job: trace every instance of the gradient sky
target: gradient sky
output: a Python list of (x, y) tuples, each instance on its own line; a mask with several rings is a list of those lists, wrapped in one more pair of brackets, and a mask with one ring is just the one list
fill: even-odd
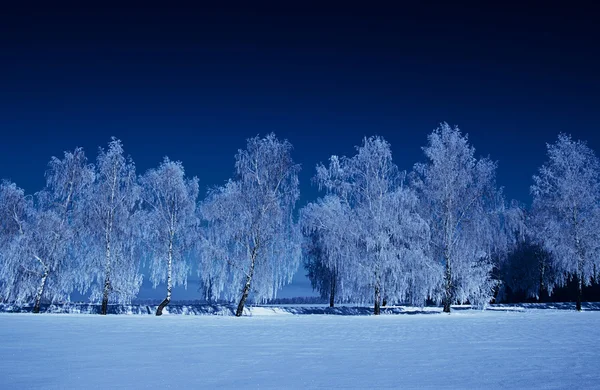
[[(300, 5), (268, 5), (240, 8), (220, 8), (216, 5), (181, 8), (85, 8), (59, 7), (17, 9), (4, 3), (0, 7), (0, 178), (11, 179), (31, 193), (44, 186), (43, 172), (50, 157), (82, 145), (93, 162), (98, 146), (105, 146), (112, 135), (121, 138), (141, 173), (159, 163), (164, 155), (183, 162), (189, 175), (198, 175), (202, 189), (223, 183), (233, 172), (233, 156), (249, 136), (273, 132), (295, 145), (294, 158), (301, 166), (302, 205), (318, 197), (318, 191), (309, 184), (317, 162), (326, 161), (331, 154), (349, 155), (365, 135), (381, 135), (391, 143), (396, 163), (405, 170), (424, 158), (420, 147), (426, 144), (426, 135), (443, 120), (467, 132), (478, 153), (498, 161), (498, 184), (505, 187), (506, 198), (528, 203), (531, 177), (545, 160), (545, 142), (553, 142), (561, 131), (586, 140), (593, 149), (600, 150), (600, 133), (595, 124), (600, 106), (600, 33), (594, 11), (573, 3), (561, 8), (548, 8), (541, 2), (537, 5), (504, 5), (495, 7), (482, 2), (462, 5), (427, 2), (405, 6), (380, 5), (364, 8), (304, 2)], [(306, 290), (306, 280), (299, 274), (293, 286), (284, 290), (283, 296), (294, 296)], [(194, 274), (189, 291), (173, 299), (191, 298), (195, 295)], [(145, 284), (141, 297), (154, 296)]]

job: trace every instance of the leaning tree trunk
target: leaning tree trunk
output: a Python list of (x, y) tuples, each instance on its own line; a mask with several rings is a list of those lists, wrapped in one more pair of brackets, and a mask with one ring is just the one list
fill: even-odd
[(173, 238), (172, 240), (173, 235), (171, 235), (171, 239), (169, 243), (168, 262), (167, 288), (167, 295), (165, 299), (161, 303), (158, 307), (156, 312), (156, 316), (161, 316), (164, 308), (170, 303), (172, 290), (172, 260), (173, 242)]
[(451, 309), (452, 297), (452, 283), (451, 274), (450, 261), (448, 256), (446, 259), (445, 276), (444, 274), (445, 287), (443, 305), (443, 312), (450, 313)]
[(256, 251), (254, 251), (252, 255), (251, 266), (244, 285), (242, 292), (242, 296), (238, 305), (235, 316), (238, 317), (242, 316), (244, 307), (249, 294), (253, 275), (255, 264)]
[(48, 269), (45, 269), (41, 279), (41, 281), (36, 294), (34, 307), (33, 309), (33, 313), (39, 313), (40, 311), (41, 300), (43, 295), (47, 278), (49, 273)]

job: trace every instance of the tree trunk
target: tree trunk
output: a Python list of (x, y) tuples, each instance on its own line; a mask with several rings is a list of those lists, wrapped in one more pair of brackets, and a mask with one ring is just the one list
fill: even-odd
[(251, 265), (247, 278), (242, 291), (242, 296), (238, 305), (235, 316), (238, 317), (242, 316), (245, 303), (249, 294), (254, 270), (256, 253), (255, 249), (252, 254), (252, 258)]
[(161, 303), (158, 307), (156, 312), (156, 316), (161, 316), (164, 308), (170, 303), (172, 290), (172, 254), (173, 242), (172, 237), (169, 243), (168, 264), (167, 287), (167, 295), (165, 299)]
[(582, 287), (583, 281), (581, 275), (577, 275), (577, 291), (576, 310), (581, 312), (582, 308)]
[(384, 297), (382, 303), (382, 307), (385, 307), (387, 304), (387, 298)]
[(447, 258), (446, 261), (445, 273), (444, 277), (445, 281), (445, 288), (443, 302), (443, 312), (450, 313), (451, 309), (451, 304), (453, 299), (452, 294), (452, 288), (451, 271), (449, 258)]
[(374, 303), (374, 315), (380, 315), (380, 302), (381, 298), (380, 293), (380, 287), (378, 283), (375, 285), (374, 298), (375, 302)]
[(331, 280), (330, 299), (329, 305), (330, 307), (334, 307), (335, 299), (336, 281), (336, 277), (334, 275)]
[(106, 315), (107, 313), (107, 308), (109, 296), (110, 286), (110, 281), (108, 275), (106, 275), (104, 284), (103, 293), (103, 297), (101, 311), (101, 315)]
[(101, 315), (107, 315), (107, 308), (110, 290), (111, 286), (110, 284), (111, 264), (111, 239), (110, 232), (111, 234), (112, 224), (106, 234), (106, 259), (105, 278), (103, 290), (103, 297), (101, 311)]
[(170, 296), (170, 291), (168, 295), (165, 299), (164, 299), (158, 307), (156, 312), (156, 316), (160, 316), (163, 314), (162, 312), (165, 307), (169, 304), (171, 299)]
[(542, 263), (544, 262), (540, 262), (540, 278), (539, 287), (538, 298), (538, 302), (545, 302), (546, 298), (546, 288), (544, 283), (545, 271), (545, 264)]
[(36, 294), (34, 307), (33, 309), (33, 313), (39, 313), (40, 311), (41, 300), (43, 295), (48, 274), (48, 270), (45, 270), (43, 275), (42, 276), (41, 281)]

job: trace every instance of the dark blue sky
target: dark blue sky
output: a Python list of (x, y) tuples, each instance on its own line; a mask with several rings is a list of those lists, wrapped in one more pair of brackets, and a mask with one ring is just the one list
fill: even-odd
[(271, 132), (294, 143), (296, 160), (302, 164), (302, 204), (315, 198), (318, 192), (309, 184), (316, 163), (334, 154), (351, 154), (364, 135), (382, 135), (391, 143), (396, 163), (405, 170), (424, 158), (420, 149), (426, 142), (426, 135), (443, 120), (467, 132), (478, 153), (499, 161), (498, 180), (509, 197), (528, 203), (531, 176), (545, 159), (545, 142), (553, 142), (560, 130), (586, 140), (597, 151), (600, 147), (596, 118), (600, 104), (600, 49), (596, 13), (574, 3), (561, 8), (549, 8), (543, 4), (493, 7), (482, 2), (462, 6), (424, 2), (409, 6), (348, 7), (304, 2), (302, 6), (272, 5), (231, 9), (202, 6), (186, 8), (82, 8), (58, 7), (17, 9), (0, 5), (0, 177), (13, 180), (32, 193), (44, 185), (43, 173), (49, 157), (81, 145), (94, 161), (97, 147), (106, 144), (112, 135), (120, 138), (141, 172), (158, 164), (164, 155), (183, 161), (188, 173), (199, 177), (202, 189), (224, 182), (233, 172), (233, 156), (249, 136)]

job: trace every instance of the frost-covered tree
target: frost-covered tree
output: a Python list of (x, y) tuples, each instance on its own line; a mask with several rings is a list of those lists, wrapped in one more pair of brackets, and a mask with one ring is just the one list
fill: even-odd
[(341, 301), (351, 298), (352, 288), (345, 287), (351, 285), (352, 264), (351, 260), (357, 253), (351, 227), (351, 212), (347, 204), (341, 202), (339, 197), (335, 195), (330, 195), (308, 204), (300, 212), (300, 224), (304, 237), (304, 255), (305, 267), (308, 272), (308, 276), (314, 289), (318, 290), (323, 298), (329, 298), (330, 307), (334, 306), (336, 300)]
[(241, 316), (248, 296), (252, 291), (256, 300), (275, 298), (278, 289), (291, 281), (300, 261), (300, 239), (299, 230), (293, 220), (293, 211), (299, 195), (298, 174), (300, 168), (291, 158), (292, 145), (287, 141), (280, 141), (273, 133), (263, 138), (256, 136), (247, 140), (247, 149), (238, 151), (235, 158), (236, 177), (221, 187), (211, 190), (201, 207), (201, 214), (206, 223), (202, 245), (203, 249), (202, 278), (211, 278), (210, 282), (216, 295), (224, 295), (228, 298), (238, 297), (239, 301), (235, 316)]
[[(74, 254), (76, 231), (72, 224), (77, 218), (75, 211), (83, 192), (93, 180), (93, 172), (81, 147), (71, 152), (65, 152), (63, 159), (52, 157), (46, 172), (46, 187), (24, 203), (22, 193), (20, 197), (22, 206), (20, 215), (13, 212), (13, 221), (19, 220), (20, 234), (11, 246), (10, 257), (14, 262), (18, 262), (18, 267), (12, 267), (17, 273), (18, 281), (13, 287), (14, 297), (21, 303), (33, 300), (33, 313), (39, 312), (42, 298), (52, 302), (56, 300), (67, 300), (77, 281), (75, 274), (80, 270), (74, 262)], [(20, 191), (13, 191), (13, 201), (18, 198), (15, 194)]]
[(0, 301), (9, 302), (13, 302), (17, 301), (16, 285), (21, 274), (25, 271), (20, 263), (20, 250), (25, 233), (29, 229), (26, 225), (26, 220), (31, 208), (31, 198), (26, 196), (23, 190), (14, 183), (7, 181), (0, 182)]
[(79, 218), (79, 205), (85, 192), (94, 180), (93, 168), (88, 164), (83, 148), (77, 148), (72, 152), (65, 152), (62, 160), (54, 156), (49, 163), (46, 173), (46, 188), (37, 194), (37, 205), (34, 216), (35, 226), (32, 226), (32, 250), (36, 252), (34, 256), (42, 267), (40, 283), (36, 294), (33, 312), (39, 312), (41, 299), (47, 294), (51, 302), (57, 299), (68, 299), (77, 281), (76, 275), (79, 271), (78, 260), (76, 252), (78, 231), (76, 223)]
[(501, 215), (504, 204), (495, 183), (496, 164), (488, 158), (475, 159), (475, 149), (469, 144), (467, 135), (463, 135), (457, 127), (451, 128), (447, 123), (443, 123), (427, 137), (429, 142), (423, 149), (429, 161), (414, 166), (414, 184), (419, 192), (421, 212), (426, 218), (431, 230), (430, 257), (444, 266), (443, 279), (440, 294), (444, 312), (450, 312), (450, 305), (455, 302), (469, 302), (479, 305), (485, 305), (492, 297), (495, 284), (491, 277), (493, 266), (493, 253), (497, 243), (498, 225), (497, 218)]
[(311, 234), (305, 239), (303, 249), (304, 266), (307, 272), (306, 276), (309, 278), (314, 291), (318, 291), (321, 297), (329, 300), (329, 306), (334, 307), (336, 299), (336, 292), (339, 282), (337, 273), (326, 265), (326, 258), (327, 254), (322, 245), (322, 241), (317, 232)]
[(150, 278), (156, 288), (158, 284), (167, 281), (167, 295), (157, 309), (156, 315), (160, 316), (164, 307), (168, 305), (171, 299), (172, 286), (179, 284), (186, 285), (189, 272), (189, 265), (186, 260), (185, 253), (192, 245), (196, 237), (196, 216), (195, 212), (199, 189), (198, 178), (186, 179), (183, 164), (178, 161), (171, 161), (166, 157), (158, 168), (149, 170), (141, 179), (143, 206), (146, 211), (146, 217), (143, 221), (147, 245), (150, 250), (150, 265), (152, 272)]
[(568, 278), (574, 278), (577, 286), (577, 310), (581, 310), (581, 305), (583, 285), (589, 285), (598, 272), (600, 248), (600, 163), (594, 152), (582, 141), (577, 141), (564, 134), (560, 134), (556, 143), (547, 145), (548, 160), (540, 169), (538, 175), (534, 175), (531, 190), (533, 197), (533, 207), (539, 219), (538, 239), (551, 254), (557, 269), (563, 275), (557, 282), (564, 285)]
[(135, 166), (131, 159), (125, 157), (121, 141), (113, 137), (106, 149), (100, 148), (95, 167), (95, 181), (86, 192), (84, 208), (85, 219), (81, 225), (86, 237), (82, 250), (86, 251), (85, 255), (88, 259), (84, 273), (86, 285), (91, 285), (91, 294), (90, 299), (94, 301), (101, 300), (102, 304), (101, 314), (106, 314), (109, 300), (120, 303), (129, 301), (138, 293), (143, 278), (139, 272), (139, 257), (131, 255), (136, 240), (132, 239), (138, 219), (136, 212), (139, 205), (140, 189), (136, 181)]
[(417, 285), (427, 287), (425, 273), (419, 272), (425, 268), (425, 250), (429, 233), (427, 225), (416, 211), (417, 200), (413, 191), (403, 184), (405, 175), (399, 172), (393, 161), (390, 145), (382, 137), (372, 137), (364, 139), (355, 156), (351, 158), (331, 156), (329, 166), (319, 165), (315, 179), (321, 187), (338, 197), (350, 214), (346, 233), (351, 236), (354, 252), (350, 257), (355, 294), (362, 300), (374, 301), (374, 314), (379, 314), (382, 300), (404, 300), (408, 298), (424, 301), (424, 297), (410, 296), (423, 291), (416, 290)]

